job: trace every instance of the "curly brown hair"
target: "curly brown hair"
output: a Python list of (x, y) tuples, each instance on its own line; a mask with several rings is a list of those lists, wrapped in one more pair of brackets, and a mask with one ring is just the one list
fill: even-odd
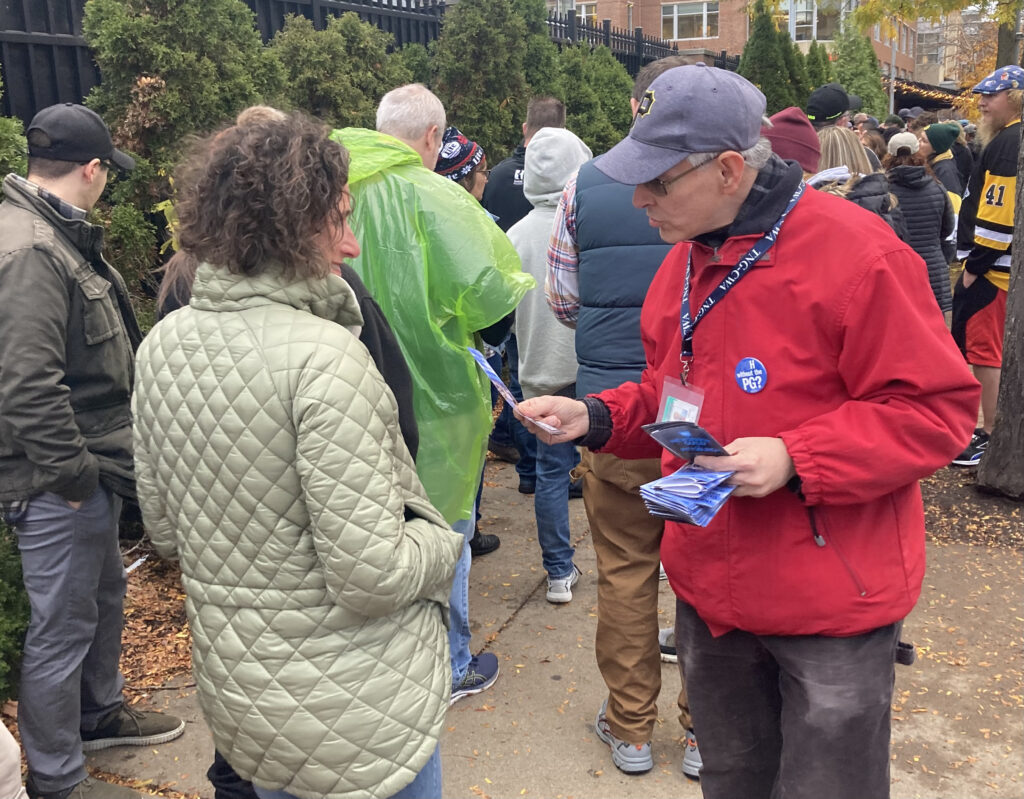
[(331, 266), (315, 244), (316, 236), (331, 224), (343, 224), (340, 206), (348, 177), (349, 157), (346, 148), (328, 138), (328, 127), (303, 114), (295, 113), (232, 126), (197, 142), (179, 168), (177, 177), (178, 197), (176, 208), (180, 225), (178, 232), (180, 247), (199, 260), (240, 274), (257, 275), (271, 263), (279, 264), (287, 276), (324, 277)]

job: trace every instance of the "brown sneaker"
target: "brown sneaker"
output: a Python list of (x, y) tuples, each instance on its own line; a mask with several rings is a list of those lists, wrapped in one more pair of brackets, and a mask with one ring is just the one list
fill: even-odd
[(155, 712), (142, 712), (124, 704), (103, 719), (96, 730), (81, 732), (83, 752), (94, 751), (122, 745), (152, 745), (165, 743), (175, 739), (184, 732), (185, 722), (173, 716)]
[(142, 799), (142, 795), (132, 789), (88, 778), (70, 788), (50, 793), (42, 793), (35, 789), (30, 776), (26, 789), (30, 799)]

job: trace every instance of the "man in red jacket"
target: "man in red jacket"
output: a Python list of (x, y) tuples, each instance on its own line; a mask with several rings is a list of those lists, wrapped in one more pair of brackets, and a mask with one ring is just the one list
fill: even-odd
[[(565, 438), (622, 457), (653, 457), (660, 449), (640, 426), (684, 409), (726, 447), (728, 456), (697, 458), (697, 465), (733, 473), (734, 494), (706, 527), (667, 523), (661, 557), (677, 597), (676, 638), (704, 763), (700, 781), (706, 798), (873, 799), (889, 795), (890, 706), (900, 626), (919, 596), (924, 570), (924, 519), (917, 481), (945, 464), (970, 438), (979, 389), (932, 308), (924, 264), (878, 217), (835, 197), (804, 188), (799, 167), (781, 161), (760, 134), (766, 99), (751, 83), (733, 73), (701, 65), (674, 68), (656, 79), (643, 99), (628, 137), (595, 164), (614, 180), (636, 185), (633, 201), (673, 247), (653, 282), (641, 313), (647, 365), (641, 380), (579, 400), (541, 396), (519, 405), (521, 413), (560, 427)], [(682, 463), (662, 452), (663, 473), (671, 473)]]

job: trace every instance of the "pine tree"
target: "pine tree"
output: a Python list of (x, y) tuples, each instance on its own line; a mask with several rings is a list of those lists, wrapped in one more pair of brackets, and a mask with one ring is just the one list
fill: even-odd
[(776, 31), (776, 39), (788, 79), (787, 83), (789, 104), (783, 107), (798, 105), (806, 96), (806, 69), (803, 62), (803, 55), (798, 49), (796, 44), (790, 37), (788, 29), (781, 28)]
[(433, 85), (434, 77), (432, 60), (430, 52), (427, 47), (419, 43), (410, 43), (393, 53), (410, 73), (412, 82), (420, 83), (429, 87)]
[(793, 54), (793, 64), (791, 69), (793, 92), (796, 106), (802, 106), (813, 89), (807, 70), (807, 59), (796, 42), (791, 42), (791, 47)]
[(878, 60), (870, 40), (849, 24), (845, 24), (836, 39), (836, 58), (835, 65), (836, 79), (848, 93), (856, 94), (861, 98), (863, 111), (879, 119), (885, 116), (888, 103), (886, 94), (882, 86)]
[[(566, 127), (582, 139), (596, 155), (606, 151), (622, 137), (609, 120), (598, 94), (591, 82), (592, 70), (587, 63), (590, 57), (589, 45), (582, 44), (563, 48), (560, 54), (560, 64), (566, 108)], [(622, 97), (628, 105), (628, 92)]]
[(815, 39), (810, 44), (806, 58), (806, 68), (809, 86), (812, 90), (821, 86), (828, 82), (822, 61), (820, 52), (823, 48), (818, 44)]
[(601, 45), (584, 57), (584, 73), (589, 84), (596, 94), (598, 102), (614, 133), (610, 140), (596, 142), (596, 146), (590, 145), (595, 153), (605, 151), (627, 135), (632, 121), (632, 115), (629, 101), (632, 91), (633, 81), (623, 65), (617, 60), (608, 47)]
[(761, 90), (767, 101), (767, 113), (772, 114), (784, 108), (795, 104), (783, 51), (780, 47), (776, 29), (764, 0), (757, 0), (750, 36), (743, 50), (738, 72)]
[(102, 74), (103, 82), (91, 91), (86, 102), (110, 124), (120, 145), (164, 168), (176, 161), (179, 150), (189, 134), (206, 132), (234, 117), (243, 107), (272, 98), (280, 82), (280, 71), (276, 61), (263, 46), (252, 11), (240, 0), (90, 0), (85, 6), (82, 31)]
[(559, 50), (550, 37), (547, 26), (547, 6), (544, 0), (512, 0), (514, 10), (526, 23), (527, 35), (524, 59), (525, 78), (531, 96), (560, 96), (562, 90), (559, 66)]
[(411, 82), (413, 76), (400, 58), (386, 53), (394, 38), (350, 12), (338, 17), (330, 17), (324, 30), (317, 31), (310, 20), (302, 16), (288, 16), (284, 27), (274, 38), (271, 49), (281, 62), (285, 77), (283, 95), (289, 104), (323, 120), (334, 127), (374, 127), (376, 107), (381, 97), (392, 88)]
[(510, 0), (461, 0), (446, 12), (444, 25), (434, 52), (436, 91), (445, 106), (449, 122), (483, 147), (489, 162), (496, 163), (512, 151), (521, 139), (521, 127), (529, 94), (524, 74), (524, 62), (527, 46), (527, 26), (522, 17), (515, 13)]

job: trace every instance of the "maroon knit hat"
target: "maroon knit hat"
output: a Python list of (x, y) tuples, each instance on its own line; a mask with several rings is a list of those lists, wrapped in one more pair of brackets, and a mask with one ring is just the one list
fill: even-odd
[(796, 107), (789, 107), (770, 117), (774, 127), (763, 127), (760, 134), (769, 139), (774, 152), (784, 159), (796, 161), (806, 173), (817, 173), (820, 156), (820, 143), (814, 128), (803, 111)]

